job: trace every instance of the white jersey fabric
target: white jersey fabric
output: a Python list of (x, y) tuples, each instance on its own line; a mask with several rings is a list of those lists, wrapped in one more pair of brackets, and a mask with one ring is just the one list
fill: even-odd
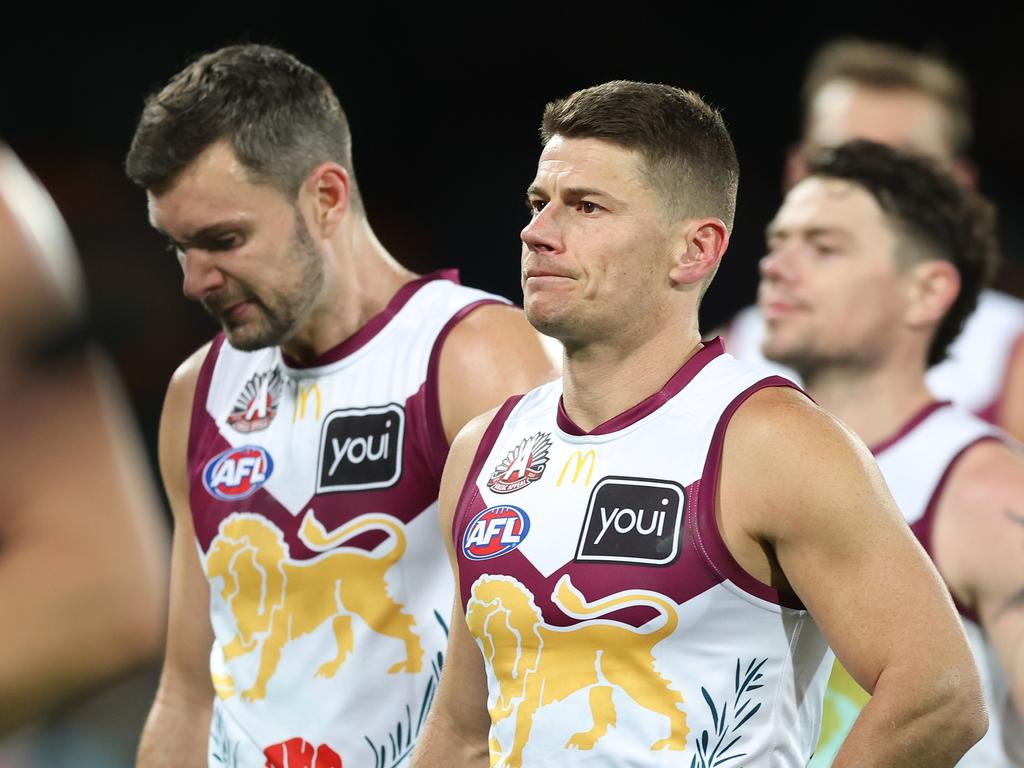
[(584, 766), (805, 767), (817, 739), (824, 687), (833, 658), (817, 626), (798, 600), (755, 581), (735, 563), (721, 537), (714, 512), (724, 433), (734, 410), (762, 387), (791, 385), (731, 358), (717, 339), (696, 353), (654, 396), (585, 434), (561, 408), (560, 379), (504, 404), (485, 433), (458, 504), (452, 531), (467, 623), (484, 656), (489, 692), (491, 765), (538, 768)]
[(448, 447), (441, 422), (437, 375), (441, 343), (455, 323), (481, 305), (505, 300), (457, 285), (454, 271), (427, 276), (403, 286), (385, 309), (356, 334), (309, 365), (300, 366), (275, 347), (252, 352), (234, 350), (219, 335), (205, 361), (196, 391), (188, 453), (190, 500), (200, 557), (210, 585), (214, 640), (210, 668), (216, 693), (209, 747), (209, 765), (279, 768), (389, 768), (406, 763), (435, 691), (447, 638), (453, 583), (436, 516), (437, 490)]

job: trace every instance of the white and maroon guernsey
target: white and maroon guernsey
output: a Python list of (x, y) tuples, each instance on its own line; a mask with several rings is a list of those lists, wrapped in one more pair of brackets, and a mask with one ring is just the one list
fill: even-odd
[[(1024, 344), (1024, 301), (996, 290), (984, 290), (979, 296), (977, 308), (967, 319), (962, 331), (951, 345), (946, 359), (928, 370), (926, 378), (930, 390), (943, 400), (950, 400), (989, 422), (999, 423), (1011, 358)], [(791, 370), (764, 358), (761, 351), (765, 332), (764, 322), (757, 306), (750, 306), (737, 313), (726, 330), (725, 337), (731, 353), (740, 360), (763, 366), (764, 370), (799, 381), (798, 375)]]
[[(982, 439), (1009, 439), (996, 428), (948, 402), (936, 402), (929, 405), (908, 422), (893, 438), (871, 449), (897, 504), (915, 535), (930, 555), (935, 514), (946, 481), (959, 458)], [(1015, 711), (1004, 674), (973, 613), (958, 604), (966, 632), (979, 669), (990, 722), (988, 732), (958, 763), (959, 768), (1021, 768), (1024, 764), (1024, 726)], [(823, 742), (812, 766), (827, 766), (853, 724), (859, 711), (846, 694), (832, 688), (846, 674), (838, 671), (829, 682), (828, 705), (838, 716), (834, 733), (822, 734)]]
[(272, 768), (387, 768), (405, 763), (435, 691), (446, 641), (454, 585), (435, 513), (439, 480), (448, 451), (440, 416), (437, 369), (442, 341), (456, 322), (479, 306), (505, 300), (457, 285), (457, 273), (448, 270), (403, 285), (386, 308), (354, 335), (307, 366), (300, 366), (275, 347), (253, 352), (236, 351), (218, 335), (203, 366), (196, 393), (188, 451), (190, 500), (201, 561), (210, 583), (214, 641), (210, 670), (216, 693), (209, 745), (209, 765)]
[(732, 359), (717, 339), (698, 351), (655, 395), (586, 434), (562, 410), (560, 380), (505, 403), (486, 431), (458, 505), (452, 531), (466, 621), (484, 656), (489, 690), (491, 764), (509, 767), (585, 766), (804, 767), (817, 739), (823, 692), (833, 657), (815, 623), (796, 598), (759, 583), (739, 568), (724, 544), (716, 522), (715, 501), (725, 429), (734, 410), (752, 393), (764, 387), (792, 385)]

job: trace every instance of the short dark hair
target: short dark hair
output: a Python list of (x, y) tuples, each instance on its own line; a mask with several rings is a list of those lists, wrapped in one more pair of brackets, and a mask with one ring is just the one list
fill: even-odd
[(126, 160), (128, 177), (141, 186), (158, 194), (169, 187), (184, 169), (209, 146), (221, 140), (229, 141), (237, 156), (255, 181), (271, 184), (292, 200), (307, 176), (320, 162), (335, 161), (352, 176), (355, 206), (361, 205), (355, 188), (351, 152), (351, 137), (346, 115), (326, 79), (290, 54), (271, 46), (250, 44), (229, 46), (200, 57), (174, 76), (162, 90), (148, 97)]
[(960, 185), (932, 159), (910, 155), (877, 143), (859, 140), (820, 152), (809, 164), (809, 176), (841, 179), (857, 184), (870, 193), (893, 224), (904, 245), (897, 256), (911, 263), (925, 259), (942, 259), (951, 263), (959, 272), (961, 284), (959, 294), (937, 327), (928, 351), (927, 365), (931, 366), (945, 359), (949, 346), (960, 332), (966, 319), (976, 307), (979, 293), (992, 279), (1000, 258), (995, 207), (978, 193)]
[(720, 113), (702, 100), (696, 93), (667, 85), (618, 80), (578, 91), (563, 99), (549, 103), (544, 111), (540, 136), (545, 146), (555, 134), (571, 138), (596, 138), (639, 152), (644, 160), (643, 171), (648, 182), (663, 196), (670, 211), (680, 217), (717, 216), (731, 229), (734, 220), (739, 171), (735, 149)]
[(830, 42), (818, 50), (811, 60), (802, 87), (802, 100), (805, 136), (809, 131), (813, 115), (814, 101), (821, 90), (830, 83), (843, 80), (870, 88), (891, 91), (902, 90), (915, 92), (931, 98), (943, 108), (949, 119), (947, 135), (951, 156), (964, 156), (969, 149), (973, 133), (970, 93), (965, 77), (950, 63), (935, 55), (915, 51), (895, 45), (852, 38), (844, 38)]

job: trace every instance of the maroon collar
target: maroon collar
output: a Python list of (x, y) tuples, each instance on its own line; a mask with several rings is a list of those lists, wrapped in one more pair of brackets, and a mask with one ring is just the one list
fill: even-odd
[(438, 280), (446, 280), (459, 284), (458, 269), (443, 269), (421, 276), (401, 286), (382, 311), (373, 317), (351, 336), (309, 362), (300, 362), (282, 352), (282, 358), (287, 366), (294, 369), (306, 369), (319, 367), (336, 362), (352, 354), (364, 346), (386, 327), (393, 317), (399, 312), (418, 290), (428, 283)]
[(589, 432), (585, 431), (573, 422), (566, 412), (562, 398), (559, 399), (556, 420), (559, 428), (567, 434), (577, 436), (598, 435), (611, 433), (622, 429), (636, 422), (652, 413), (677, 394), (712, 360), (724, 353), (724, 345), (721, 337), (716, 337), (713, 341), (707, 342), (678, 369), (662, 388), (642, 401), (599, 425)]
[(876, 458), (883, 452), (892, 446), (906, 436), (911, 432), (933, 413), (939, 409), (951, 405), (951, 401), (932, 401), (926, 405), (905, 423), (896, 433), (877, 444), (870, 447), (871, 452)]

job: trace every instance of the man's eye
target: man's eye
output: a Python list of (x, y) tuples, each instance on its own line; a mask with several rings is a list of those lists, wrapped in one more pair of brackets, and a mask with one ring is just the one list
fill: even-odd
[(207, 249), (210, 251), (227, 251), (238, 247), (241, 243), (241, 239), (234, 236), (230, 236), (211, 240), (207, 245)]
[(532, 200), (527, 200), (527, 207), (531, 214), (535, 215), (541, 211), (546, 206), (546, 201), (538, 199), (534, 199)]
[(600, 210), (600, 206), (596, 205), (596, 204), (589, 201), (581, 201), (577, 206), (580, 211), (586, 214), (590, 214), (595, 213)]

